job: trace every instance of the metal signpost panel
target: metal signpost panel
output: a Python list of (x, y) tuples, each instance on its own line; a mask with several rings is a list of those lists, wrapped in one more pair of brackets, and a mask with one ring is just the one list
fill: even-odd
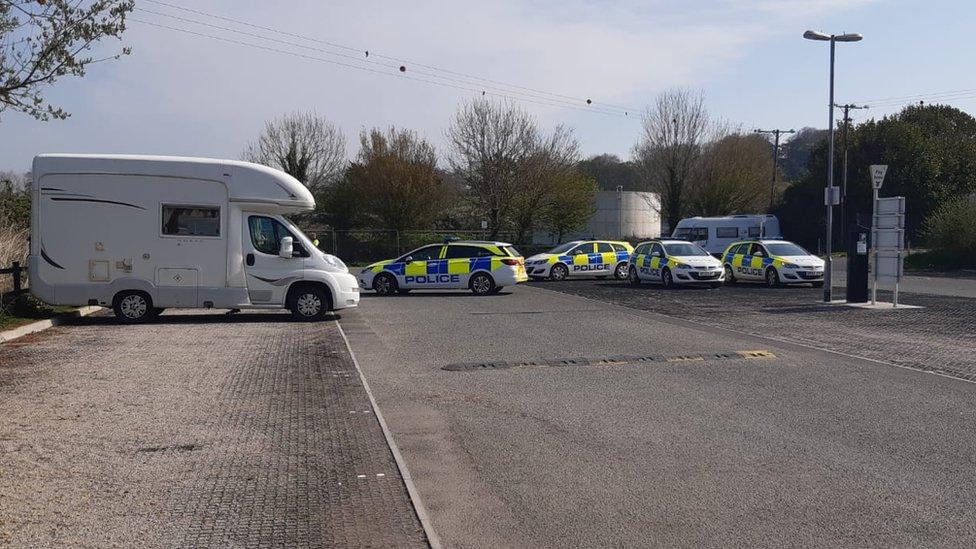
[(872, 304), (876, 304), (878, 283), (894, 283), (893, 307), (897, 307), (900, 280), (903, 274), (905, 197), (880, 198), (879, 194), (887, 169), (886, 165), (871, 165), (870, 170), (874, 192), (872, 230), (873, 266)]

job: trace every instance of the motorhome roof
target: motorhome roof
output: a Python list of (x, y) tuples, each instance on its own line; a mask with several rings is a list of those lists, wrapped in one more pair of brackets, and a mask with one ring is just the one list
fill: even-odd
[(295, 178), (279, 170), (267, 166), (235, 160), (203, 158), (139, 155), (59, 154), (41, 154), (34, 158), (33, 175), (36, 181), (43, 185), (42, 178), (47, 175), (65, 173), (80, 174), (116, 174), (188, 178), (223, 182), (227, 186), (229, 200), (277, 206), (282, 213), (314, 210), (314, 198), (309, 190)]
[(735, 214), (737, 215), (707, 217), (697, 216), (683, 219), (680, 221), (693, 220), (701, 221), (708, 220), (713, 220), (717, 221), (739, 219), (764, 218), (775, 218), (775, 215), (769, 214)]

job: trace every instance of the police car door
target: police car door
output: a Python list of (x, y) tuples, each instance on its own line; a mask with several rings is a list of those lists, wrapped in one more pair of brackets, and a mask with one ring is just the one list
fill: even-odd
[(595, 244), (591, 242), (585, 243), (579, 245), (569, 252), (572, 261), (569, 267), (569, 276), (575, 276), (586, 275), (592, 273), (590, 266), (591, 257), (594, 253), (595, 249)]
[(651, 248), (648, 275), (648, 279), (655, 281), (661, 281), (662, 277), (662, 269), (667, 263), (666, 255), (663, 246), (659, 243), (654, 243)]
[(442, 245), (433, 245), (421, 248), (410, 253), (404, 260), (405, 265), (402, 276), (397, 276), (400, 287), (408, 289), (433, 288), (440, 288), (445, 287), (436, 275), (440, 272), (441, 263), (447, 263), (440, 260)]
[(616, 265), (616, 254), (610, 243), (604, 242), (598, 242), (596, 245), (596, 252), (601, 271), (599, 274), (611, 274)]
[[(445, 255), (446, 267), (446, 273), (451, 287), (460, 288), (467, 288), (473, 268), (480, 268), (476, 263), (476, 259), (480, 257), (491, 257), (491, 252), (483, 247), (457, 244), (452, 244), (447, 247)], [(490, 270), (490, 258), (487, 263)]]
[(749, 246), (748, 253), (744, 258), (742, 263), (743, 267), (742, 271), (749, 280), (764, 280), (763, 266), (767, 253), (761, 244), (753, 243)]

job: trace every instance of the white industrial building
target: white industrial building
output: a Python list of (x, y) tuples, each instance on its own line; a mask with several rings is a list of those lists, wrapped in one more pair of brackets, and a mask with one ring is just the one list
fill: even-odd
[[(632, 239), (636, 240), (659, 237), (661, 233), (660, 198), (658, 193), (616, 190), (618, 191), (598, 191), (594, 198), (595, 211), (588, 221), (586, 227), (581, 231), (563, 236), (564, 241), (579, 239)], [(540, 232), (535, 235), (535, 244), (556, 244), (557, 235)]]

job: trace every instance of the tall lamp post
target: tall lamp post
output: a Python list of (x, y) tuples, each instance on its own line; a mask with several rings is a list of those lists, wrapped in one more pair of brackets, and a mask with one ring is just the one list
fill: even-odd
[(824, 293), (824, 302), (829, 303), (832, 299), (832, 248), (833, 198), (831, 194), (834, 185), (834, 76), (835, 42), (856, 42), (862, 39), (861, 34), (849, 33), (837, 35), (808, 30), (802, 35), (806, 39), (820, 41), (829, 41), (830, 45), (829, 111), (828, 179), (827, 184), (828, 189), (824, 195), (830, 197), (826, 206), (827, 225), (826, 244), (827, 260), (826, 258)]

